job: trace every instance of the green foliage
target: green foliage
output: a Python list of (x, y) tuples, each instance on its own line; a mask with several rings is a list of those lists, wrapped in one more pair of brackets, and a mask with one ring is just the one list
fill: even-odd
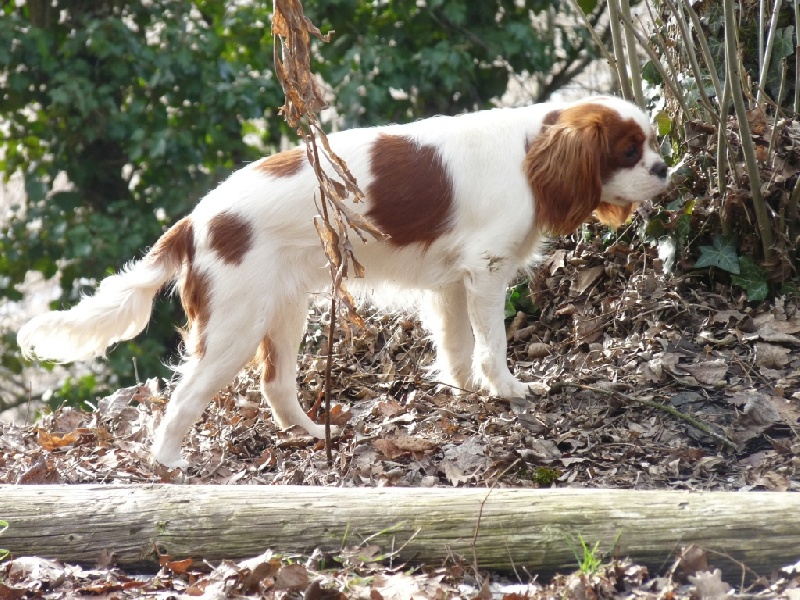
[[(23, 172), (28, 201), (22, 206), (13, 206), (11, 218), (0, 233), (0, 299), (20, 300), (20, 285), (32, 269), (48, 280), (60, 272), (61, 295), (52, 308), (68, 307), (93, 288), (96, 282), (146, 250), (170, 224), (188, 212), (204, 192), (235, 167), (260, 155), (256, 149), (243, 144), (243, 132), (252, 120), (267, 117), (261, 144), (275, 144), (284, 130), (274, 111), (282, 102), (282, 93), (271, 72), (272, 50), (266, 9), (244, 5), (233, 10), (218, 2), (176, 3), (166, 0), (145, 3), (97, 2), (58, 2), (63, 18), (46, 3), (6, 4), (0, 10), (0, 66), (7, 83), (0, 94), (0, 116), (9, 130), (0, 167), (8, 179), (14, 172)], [(169, 374), (163, 363), (173, 357), (179, 340), (174, 328), (183, 318), (173, 305), (160, 302), (145, 338), (124, 344), (114, 352), (110, 363), (114, 377), (106, 385), (126, 385), (133, 382), (132, 356), (146, 376)], [(54, 392), (51, 402), (92, 400), (94, 379), (83, 377)], [(13, 340), (4, 340), (3, 365), (17, 373), (21, 367)], [(52, 184), (60, 172), (66, 175), (72, 189), (55, 191)]]
[(505, 308), (505, 318), (512, 318), (520, 311), (530, 315), (534, 315), (538, 313), (538, 309), (533, 303), (531, 297), (530, 289), (526, 281), (511, 287), (507, 290)]
[[(578, 565), (579, 573), (586, 575), (593, 575), (599, 572), (603, 565), (603, 553), (600, 552), (600, 541), (596, 542), (592, 547), (588, 545), (579, 532), (578, 537), (581, 548), (578, 550), (570, 537), (567, 537), (567, 542), (576, 558)], [(615, 538), (612, 546), (612, 550), (616, 547), (623, 532), (619, 532)]]
[[(5, 520), (0, 520), (0, 536), (7, 530), (9, 526), (8, 522), (4, 521)], [(8, 550), (0, 548), (0, 561), (1, 561), (8, 557), (10, 553)]]
[[(332, 43), (317, 47), (322, 60), (314, 69), (333, 87), (337, 107), (345, 119), (345, 127), (411, 119), (436, 114), (453, 114), (486, 106), (488, 101), (505, 94), (510, 78), (520, 73), (551, 73), (559, 60), (554, 51), (553, 31), (534, 29), (529, 16), (547, 10), (569, 13), (568, 3), (539, 0), (487, 0), (482, 2), (433, 0), (421, 4), (411, 0), (377, 3), (360, 0), (335, 0), (323, 3), (305, 3), (306, 14), (324, 31), (335, 30)], [(561, 31), (562, 50), (569, 63), (586, 47), (587, 34), (583, 31), (571, 32)]]
[(600, 542), (595, 542), (594, 546), (590, 547), (579, 532), (578, 537), (581, 548), (578, 550), (571, 539), (567, 537), (567, 541), (577, 561), (579, 572), (585, 575), (593, 575), (597, 573), (602, 566), (602, 556), (599, 550)]
[(740, 273), (732, 275), (731, 279), (732, 283), (744, 289), (747, 294), (748, 300), (756, 302), (761, 301), (767, 298), (769, 290), (766, 271), (757, 264), (748, 256), (740, 256), (739, 261)]
[(542, 466), (538, 466), (533, 471), (531, 475), (531, 480), (539, 486), (542, 487), (549, 487), (563, 474), (559, 469)]
[(695, 264), (695, 268), (716, 267), (731, 274), (731, 282), (745, 290), (749, 301), (760, 301), (766, 299), (769, 293), (768, 276), (766, 271), (761, 267), (749, 256), (739, 256), (733, 239), (717, 234), (713, 239), (713, 246), (700, 246), (700, 256)]
[[(77, 0), (34, 1), (0, 4), (0, 118), (4, 125), (2, 171), (6, 178), (19, 171), (24, 177), (27, 201), (12, 208), (10, 220), (0, 229), (0, 301), (21, 300), (21, 285), (32, 270), (48, 280), (58, 276), (61, 294), (51, 307), (69, 308), (102, 279), (151, 246), (166, 227), (188, 213), (204, 193), (234, 169), (276, 147), (284, 137), (293, 135), (277, 112), (285, 99), (273, 73), (273, 49), (270, 29), (271, 3), (231, 3), (220, 0), (173, 1)], [(307, 14), (323, 31), (336, 30), (331, 43), (315, 45), (313, 69), (333, 88), (336, 109), (347, 127), (410, 119), (485, 107), (505, 92), (510, 78), (524, 71), (547, 73), (564, 60), (553, 52), (553, 31), (534, 31), (530, 15), (561, 8), (543, 0), (431, 1), (420, 7), (414, 0), (377, 4), (366, 0), (336, 0), (325, 3), (306, 3)], [(109, 355), (110, 379), (73, 378), (53, 395), (52, 402), (82, 402), (110, 387), (133, 384), (133, 357), (143, 377), (169, 374), (165, 364), (175, 362), (180, 338), (173, 328), (184, 319), (175, 303), (161, 301), (144, 335), (120, 345)], [(2, 375), (17, 374), (23, 369), (12, 334), (4, 334), (0, 347)], [(563, 51), (568, 61), (586, 50), (587, 35), (563, 33)], [(53, 188), (57, 175), (64, 174), (70, 186)]]
[(699, 246), (700, 256), (695, 264), (695, 268), (716, 267), (733, 274), (739, 274), (740, 270), (739, 259), (736, 248), (735, 242), (731, 239), (721, 235), (716, 235), (713, 240), (713, 246)]

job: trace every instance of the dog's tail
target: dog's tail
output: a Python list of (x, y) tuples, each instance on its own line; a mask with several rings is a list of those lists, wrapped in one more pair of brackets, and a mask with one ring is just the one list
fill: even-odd
[(183, 264), (192, 260), (194, 252), (194, 243), (191, 219), (187, 217), (177, 223), (164, 234), (143, 259), (129, 264), (120, 272), (103, 280), (94, 295), (85, 297), (70, 310), (50, 312), (36, 317), (23, 326), (18, 333), (17, 340), (24, 355), (59, 362), (70, 362), (104, 355), (107, 347), (119, 341), (130, 339), (143, 330), (149, 321), (154, 297), (162, 287), (176, 276)]

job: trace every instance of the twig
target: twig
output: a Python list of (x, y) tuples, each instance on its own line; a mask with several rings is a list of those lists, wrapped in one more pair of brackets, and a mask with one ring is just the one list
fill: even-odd
[[(637, 51), (635, 38), (630, 31), (626, 27), (625, 32), (625, 44), (627, 55), (628, 65), (630, 69), (631, 85), (636, 102), (642, 110), (646, 109), (643, 87), (640, 63)], [(630, 0), (620, 0), (621, 13), (631, 20)]]
[(768, 262), (772, 259), (773, 251), (772, 246), (773, 240), (772, 229), (766, 205), (761, 193), (761, 180), (756, 158), (754, 146), (747, 118), (747, 112), (742, 93), (742, 86), (740, 76), (740, 63), (738, 59), (737, 36), (738, 31), (735, 20), (733, 0), (723, 0), (723, 4), (725, 19), (725, 51), (727, 78), (730, 82), (734, 105), (740, 132), (740, 141), (750, 182), (750, 188), (762, 244), (764, 260)]
[(677, 87), (673, 76), (669, 74), (661, 63), (659, 57), (651, 47), (651, 45), (634, 26), (633, 22), (621, 13), (620, 17), (625, 26), (630, 29), (639, 44), (648, 55), (653, 65), (659, 72), (665, 85), (669, 88), (671, 93), (682, 109), (684, 114), (689, 115), (690, 112), (684, 100), (684, 95)]
[(521, 459), (517, 458), (505, 469), (498, 475), (492, 483), (486, 495), (483, 499), (480, 504), (479, 512), (471, 545), (473, 554), (473, 562), (476, 578), (478, 578), (478, 568), (477, 553), (476, 549), (477, 545), (477, 541), (483, 512), (485, 504), (497, 484), (507, 472), (511, 470)]
[(645, 399), (637, 398), (630, 396), (614, 390), (609, 390), (597, 387), (569, 382), (556, 382), (550, 387), (549, 394), (553, 394), (558, 392), (567, 387), (571, 387), (618, 397), (624, 401), (636, 403), (648, 407), (664, 411), (671, 415), (688, 423), (703, 433), (708, 435), (727, 447), (736, 450), (736, 445), (731, 440), (711, 430), (708, 426), (691, 416), (681, 412), (672, 407)]
[(776, 137), (777, 137), (779, 117), (781, 111), (780, 108), (783, 98), (788, 70), (788, 64), (785, 57), (781, 61), (782, 72), (781, 70), (781, 80), (778, 95), (776, 101), (777, 106), (774, 117), (773, 126), (770, 137), (767, 155), (766, 164), (771, 165), (772, 163), (772, 157), (775, 146)]
[[(619, 21), (623, 15), (622, 10), (619, 4), (620, 0), (607, 0), (608, 2), (613, 51), (616, 59), (617, 75), (623, 98), (630, 101), (634, 100), (631, 84), (628, 75), (626, 56), (622, 40), (622, 33)], [(628, 55), (628, 61), (633, 60)]]
[[(696, 12), (691, 5), (689, 0), (682, 0), (683, 9), (684, 7), (692, 22), (695, 34), (700, 44), (701, 52), (713, 84), (718, 102), (720, 102), (724, 92), (723, 87), (719, 79), (716, 66), (714, 62), (708, 42), (707, 37), (703, 31), (701, 22)], [(726, 122), (727, 109), (727, 105), (721, 105), (720, 113), (722, 122)]]
[(758, 88), (756, 100), (757, 105), (760, 105), (763, 99), (766, 82), (776, 35), (780, 9), (782, 4), (782, 0), (775, 0), (766, 43), (758, 84)]
[(600, 37), (586, 15), (576, 2), (576, 0), (567, 0), (570, 5), (575, 12), (581, 19), (587, 31), (593, 39), (598, 48), (608, 63), (613, 72), (617, 73), (617, 62), (613, 55), (608, 50)]
[(693, 41), (686, 20), (680, 7), (672, 0), (666, 0), (666, 1), (676, 20), (684, 40), (683, 48), (689, 60), (690, 66), (695, 79), (700, 98), (702, 103), (707, 110), (713, 121), (718, 124), (720, 120), (705, 90), (703, 79)]
[(325, 440), (326, 456), (329, 467), (333, 464), (331, 437), (330, 410), (330, 406), (332, 382), (332, 363), (334, 340), (334, 334), (336, 327), (336, 295), (335, 290), (332, 290), (329, 320), (328, 335), (327, 352), (325, 372)]

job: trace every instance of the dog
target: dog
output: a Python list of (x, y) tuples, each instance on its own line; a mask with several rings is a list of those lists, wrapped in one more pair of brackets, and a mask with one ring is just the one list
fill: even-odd
[[(638, 204), (664, 191), (669, 169), (655, 148), (655, 136), (647, 117), (637, 106), (614, 97), (592, 97), (575, 102), (549, 102), (518, 108), (498, 108), (451, 117), (439, 116), (407, 124), (347, 130), (329, 136), (331, 148), (345, 160), (367, 199), (353, 206), (389, 236), (384, 242), (353, 242), (355, 256), (366, 269), (365, 279), (347, 281), (349, 287), (420, 291), (422, 320), (435, 342), (437, 378), (457, 390), (474, 390), (501, 397), (526, 397), (529, 386), (514, 377), (507, 366), (504, 307), (507, 283), (527, 265), (548, 236), (569, 234), (593, 215), (612, 227), (624, 223)], [(154, 438), (153, 459), (170, 468), (189, 466), (180, 451), (184, 437), (217, 391), (225, 387), (254, 355), (261, 367), (261, 389), (280, 428), (296, 425), (321, 438), (325, 428), (309, 419), (296, 397), (296, 353), (305, 330), (310, 295), (328, 290), (331, 276), (314, 225), (317, 179), (301, 147), (266, 157), (237, 171), (200, 201), (193, 211), (166, 231), (144, 257), (102, 281), (94, 295), (83, 298), (75, 307), (35, 317), (18, 332), (18, 343), (26, 356), (65, 362), (104, 356), (107, 346), (133, 337), (146, 327), (156, 292), (175, 279), (188, 320), (183, 363), (176, 369), (180, 377)]]

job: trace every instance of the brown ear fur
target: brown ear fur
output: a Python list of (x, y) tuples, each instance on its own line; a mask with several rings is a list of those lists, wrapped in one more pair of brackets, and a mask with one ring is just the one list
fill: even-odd
[(623, 206), (613, 205), (605, 202), (601, 202), (594, 212), (595, 215), (600, 222), (611, 227), (617, 228), (623, 225), (631, 216), (639, 204), (630, 204)]
[(602, 192), (601, 161), (608, 143), (605, 133), (603, 110), (592, 110), (584, 105), (564, 110), (556, 124), (540, 133), (530, 145), (524, 163), (524, 170), (535, 196), (536, 223), (539, 228), (557, 235), (570, 233), (589, 218), (593, 211), (599, 207)]

